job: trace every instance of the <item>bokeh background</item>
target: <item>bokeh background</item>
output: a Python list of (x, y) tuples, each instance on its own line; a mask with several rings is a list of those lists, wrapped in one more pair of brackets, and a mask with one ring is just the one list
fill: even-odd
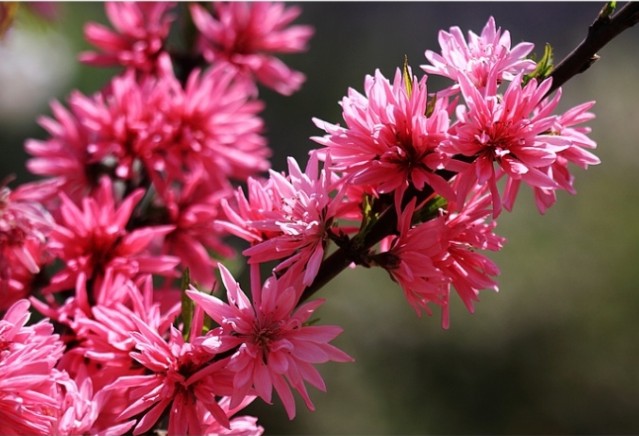
[[(523, 193), (513, 213), (502, 215), (496, 231), (508, 239), (505, 249), (491, 257), (501, 266), (500, 293), (485, 292), (471, 316), (458, 300), (453, 303), (451, 329), (441, 329), (439, 316), (418, 318), (383, 271), (357, 269), (343, 273), (319, 294), (328, 300), (319, 313), (323, 323), (342, 325), (345, 331), (336, 343), (357, 359), (355, 364), (327, 364), (321, 367), (329, 392), (311, 392), (317, 411), (309, 412), (298, 402), (298, 418), (290, 423), (277, 399), (273, 407), (257, 403), (250, 408), (270, 434), (639, 434), (639, 110), (639, 82), (639, 27), (627, 31), (602, 50), (600, 62), (564, 86), (563, 108), (594, 99), (597, 119), (591, 123), (602, 164), (585, 171), (576, 168), (578, 196), (560, 195), (558, 204), (541, 217), (535, 209), (529, 191)], [(378, 69), (390, 77), (406, 55), (417, 72), (426, 49), (438, 50), (437, 32), (454, 25), (479, 33), (491, 14), (502, 28), (510, 30), (513, 42), (531, 41), (540, 55), (546, 42), (551, 43), (559, 60), (580, 42), (603, 3), (557, 2), (513, 3), (304, 2), (298, 23), (312, 24), (317, 29), (307, 54), (286, 56), (287, 63), (307, 74), (307, 82), (300, 92), (287, 98), (265, 90), (267, 135), (274, 150), (273, 168), (284, 169), (287, 154), (303, 161), (313, 143), (309, 138), (320, 133), (311, 122), (312, 116), (336, 123), (342, 118), (338, 102), (351, 86), (361, 91), (364, 76)], [(100, 3), (57, 3), (53, 21), (47, 24), (21, 14), (12, 34), (0, 44), (0, 179), (14, 173), (20, 183), (31, 179), (25, 168), (24, 139), (45, 136), (35, 118), (50, 113), (46, 102), (52, 99), (64, 100), (73, 88), (88, 94), (99, 89), (114, 71), (79, 66), (75, 54), (90, 47), (82, 40), (82, 24), (88, 20), (107, 23)]]

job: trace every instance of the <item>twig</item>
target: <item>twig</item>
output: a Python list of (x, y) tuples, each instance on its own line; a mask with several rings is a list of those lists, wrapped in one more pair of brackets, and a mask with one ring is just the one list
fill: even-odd
[(596, 19), (590, 26), (586, 37), (578, 46), (557, 65), (550, 75), (554, 79), (548, 94), (553, 92), (573, 77), (585, 71), (595, 62), (599, 59), (597, 52), (626, 29), (633, 26), (639, 22), (639, 3), (631, 2), (626, 4), (614, 14), (610, 15), (608, 3), (604, 7)]
[[(639, 3), (630, 3), (625, 5), (615, 13), (611, 14), (610, 3), (607, 3), (589, 28), (587, 36), (570, 54), (563, 59), (551, 73), (549, 77), (553, 77), (553, 83), (548, 95), (576, 75), (586, 71), (598, 58), (596, 52), (625, 30), (639, 22)], [(356, 248), (351, 239), (324, 260), (313, 283), (302, 293), (301, 302), (307, 299), (329, 282), (361, 256), (353, 256), (353, 252)], [(397, 226), (397, 216), (393, 207), (389, 207), (367, 234), (363, 244), (358, 244), (357, 249), (368, 251), (385, 237), (394, 233)], [(433, 193), (432, 189), (428, 187), (424, 191), (412, 194), (420, 200), (424, 200)], [(453, 178), (454, 173), (447, 172), (441, 175), (447, 179)]]

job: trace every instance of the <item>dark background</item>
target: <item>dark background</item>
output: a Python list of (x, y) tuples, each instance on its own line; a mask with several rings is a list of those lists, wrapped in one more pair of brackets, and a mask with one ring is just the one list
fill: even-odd
[[(509, 239), (504, 249), (493, 257), (501, 267), (500, 293), (484, 292), (473, 316), (467, 313), (458, 300), (453, 303), (451, 329), (441, 330), (439, 316), (417, 318), (397, 287), (381, 270), (347, 270), (319, 294), (328, 301), (319, 312), (322, 323), (342, 325), (345, 331), (336, 343), (356, 358), (356, 363), (322, 365), (329, 393), (311, 392), (317, 411), (309, 413), (299, 401), (297, 418), (290, 423), (277, 399), (273, 407), (256, 403), (250, 410), (271, 434), (639, 434), (639, 296), (637, 292), (639, 279), (639, 113), (635, 107), (639, 97), (639, 27), (627, 31), (600, 52), (601, 58), (589, 71), (564, 85), (563, 109), (594, 98), (597, 117), (591, 124), (602, 164), (585, 171), (575, 168), (577, 196), (560, 193), (558, 204), (541, 217), (536, 211), (529, 192), (525, 189), (513, 213), (502, 215), (497, 231)], [(501, 28), (510, 30), (513, 43), (531, 41), (540, 55), (546, 42), (550, 42), (559, 60), (580, 42), (603, 4), (571, 2), (508, 3), (306, 2), (298, 23), (312, 24), (317, 29), (307, 54), (285, 56), (288, 64), (308, 74), (304, 89), (288, 98), (263, 89), (262, 96), (268, 104), (264, 116), (274, 153), (273, 168), (283, 169), (287, 154), (302, 161), (313, 144), (308, 138), (322, 133), (310, 122), (313, 116), (332, 122), (342, 121), (338, 102), (351, 86), (361, 91), (364, 77), (379, 68), (388, 78), (406, 55), (417, 73), (426, 49), (439, 50), (436, 32), (454, 25), (479, 33), (491, 14)], [(49, 113), (45, 102), (53, 98), (64, 100), (73, 87), (89, 94), (103, 85), (113, 71), (78, 66), (74, 54), (89, 47), (82, 39), (82, 20), (106, 21), (100, 4), (60, 3), (56, 22), (45, 26), (24, 18), (19, 21), (20, 31), (29, 33), (39, 43), (28, 48), (13, 49), (6, 40), (0, 47), (0, 141), (4, 152), (0, 161), (0, 178), (14, 172), (20, 181), (27, 181), (22, 144), (26, 138), (44, 136), (35, 122), (36, 115)], [(38, 88), (29, 81), (38, 76), (58, 84), (33, 96)], [(5, 96), (24, 84), (19, 98)], [(26, 70), (17, 69), (18, 61), (25, 60)], [(435, 77), (430, 86), (440, 86)]]

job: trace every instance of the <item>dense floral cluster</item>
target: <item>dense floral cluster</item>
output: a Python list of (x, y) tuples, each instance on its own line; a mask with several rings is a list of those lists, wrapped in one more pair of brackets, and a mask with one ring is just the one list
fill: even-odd
[[(481, 290), (497, 288), (498, 267), (483, 252), (500, 250), (505, 240), (493, 232), (502, 209), (513, 209), (521, 182), (533, 188), (537, 206), (542, 213), (555, 202), (558, 189), (574, 193), (569, 163), (585, 168), (598, 162), (586, 122), (593, 118), (590, 102), (556, 114), (562, 91), (549, 94), (551, 79), (536, 73), (536, 64), (526, 57), (534, 47), (527, 42), (511, 47), (510, 36), (489, 19), (480, 35), (454, 28), (440, 33), (441, 53), (426, 51), (425, 73), (448, 77), (453, 84), (435, 92), (405, 64), (389, 80), (379, 71), (365, 78), (363, 93), (350, 89), (342, 101), (343, 125), (314, 120), (324, 135), (313, 138), (320, 147), (311, 151), (305, 169), (290, 157), (286, 173), (269, 170), (270, 150), (263, 135), (258, 83), (287, 96), (299, 89), (305, 78), (273, 55), (304, 51), (313, 32), (309, 26), (291, 25), (301, 11), (278, 3), (191, 4), (182, 9), (174, 3), (107, 3), (106, 11), (113, 28), (90, 22), (85, 29), (85, 38), (99, 50), (80, 55), (81, 61), (98, 66), (122, 66), (122, 71), (93, 96), (74, 91), (66, 103), (52, 102), (52, 115), (39, 120), (49, 137), (26, 142), (29, 170), (44, 180), (11, 190), (5, 182), (0, 188), (0, 362), (0, 420), (8, 434), (141, 434), (163, 427), (170, 434), (260, 435), (263, 431), (254, 417), (236, 415), (257, 397), (271, 404), (274, 389), (291, 419), (296, 415), (294, 391), (313, 409), (307, 385), (327, 389), (315, 364), (352, 361), (351, 357), (330, 343), (342, 332), (339, 326), (316, 325), (311, 319), (323, 300), (311, 300), (333, 243), (349, 264), (385, 268), (418, 314), (441, 307), (444, 328), (449, 325), (448, 304), (455, 291), (471, 312)], [(245, 239), (251, 293), (245, 293), (222, 261), (236, 254), (227, 237)], [(168, 35), (181, 12), (197, 34), (186, 52), (173, 46)], [(29, 325), (31, 305), (45, 319)], [(226, 296), (209, 293), (220, 288), (215, 275), (219, 274)], [(273, 272), (262, 281), (264, 266)]]

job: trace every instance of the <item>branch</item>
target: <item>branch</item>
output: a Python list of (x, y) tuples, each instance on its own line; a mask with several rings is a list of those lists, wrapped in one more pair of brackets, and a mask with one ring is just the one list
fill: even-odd
[(553, 79), (552, 86), (548, 92), (550, 94), (576, 75), (584, 72), (595, 62), (599, 59), (597, 52), (626, 29), (633, 26), (639, 22), (639, 3), (629, 2), (614, 14), (610, 14), (609, 4), (606, 4), (594, 22), (590, 25), (587, 35), (583, 41), (553, 69), (550, 75)]
[[(603, 47), (623, 31), (639, 22), (639, 3), (630, 2), (624, 6), (613, 15), (611, 11), (611, 4), (607, 3), (589, 29), (586, 38), (567, 56), (553, 70), (549, 77), (553, 78), (552, 88), (547, 93), (551, 93), (576, 75), (585, 71), (598, 59), (596, 52)], [(314, 281), (303, 293), (300, 301), (306, 300), (334, 278), (352, 263), (362, 258), (364, 254), (385, 237), (394, 233), (397, 226), (397, 216), (393, 207), (389, 207), (372, 227), (362, 243), (355, 244), (353, 238), (325, 259), (322, 264)], [(412, 192), (404, 198), (405, 205), (412, 196), (416, 196), (419, 202), (428, 198), (433, 192), (432, 188), (428, 187), (422, 192)], [(451, 172), (441, 172), (442, 177), (449, 180), (455, 175)]]

